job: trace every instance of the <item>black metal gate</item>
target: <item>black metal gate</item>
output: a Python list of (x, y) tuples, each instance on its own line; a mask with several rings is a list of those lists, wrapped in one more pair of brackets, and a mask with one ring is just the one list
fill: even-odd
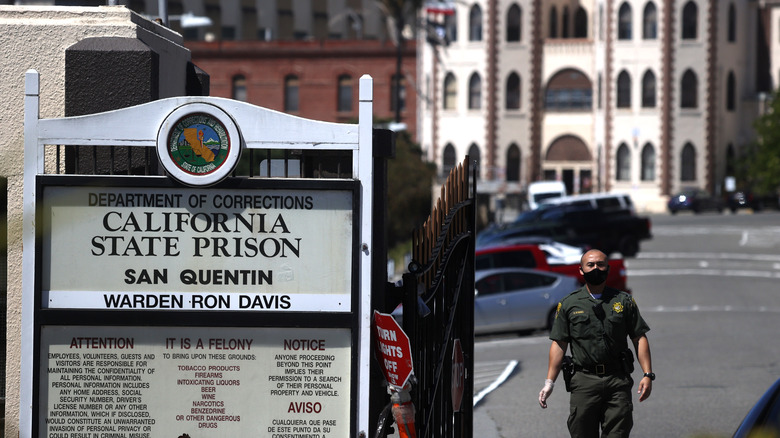
[(473, 432), (474, 296), (475, 203), (476, 181), (467, 155), (463, 163), (453, 170), (442, 188), (440, 197), (428, 220), (413, 235), (412, 261), (408, 273), (403, 276), (404, 299), (403, 327), (410, 339), (416, 381), (412, 389), (412, 400), (416, 408), (416, 428), (418, 437), (471, 437)]

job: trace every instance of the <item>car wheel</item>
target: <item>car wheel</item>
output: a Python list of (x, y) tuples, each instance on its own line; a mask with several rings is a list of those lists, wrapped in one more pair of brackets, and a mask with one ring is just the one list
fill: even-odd
[(624, 257), (634, 257), (638, 254), (639, 250), (639, 243), (635, 236), (625, 236), (620, 240), (619, 251)]

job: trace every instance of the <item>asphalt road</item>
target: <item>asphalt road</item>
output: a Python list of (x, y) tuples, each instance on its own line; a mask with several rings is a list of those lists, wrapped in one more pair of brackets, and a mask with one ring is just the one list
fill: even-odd
[[(651, 328), (649, 335), (656, 379), (651, 397), (640, 404), (635, 394), (633, 437), (660, 437), (711, 438), (730, 437), (748, 410), (780, 374), (780, 212), (767, 212), (751, 215), (742, 211), (738, 214), (660, 215), (652, 217), (654, 238), (643, 243), (639, 257), (627, 260), (628, 280), (640, 309)], [(568, 396), (561, 381), (556, 387), (545, 411), (538, 406), (537, 397), (545, 379), (549, 344), (546, 332), (529, 334), (504, 334), (477, 338), (475, 357), (475, 394), (480, 395), (474, 410), (475, 435), (481, 438), (540, 437), (568, 437), (565, 423), (568, 413)], [(633, 375), (636, 381), (642, 376), (638, 368)]]

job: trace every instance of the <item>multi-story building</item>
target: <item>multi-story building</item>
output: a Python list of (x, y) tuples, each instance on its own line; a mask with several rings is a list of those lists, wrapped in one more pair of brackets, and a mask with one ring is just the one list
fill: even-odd
[[(192, 61), (210, 75), (210, 92), (212, 96), (232, 98), (308, 118), (337, 122), (350, 122), (357, 119), (358, 82), (361, 76), (368, 74), (374, 79), (375, 116), (377, 120), (402, 125), (414, 136), (416, 128), (416, 100), (413, 87), (416, 79), (416, 50), (414, 9), (408, 10), (403, 41), (400, 51), (393, 23), (375, 0), (167, 0), (167, 20), (171, 28), (180, 32), (192, 54)], [(152, 18), (165, 14), (157, 0), (129, 0), (127, 7)]]
[(428, 20), (440, 24), (440, 44), (419, 44), (421, 97), (418, 130), (422, 147), (444, 173), (466, 154), (479, 162), (478, 190), (482, 195), (507, 199), (507, 205), (519, 208), (526, 185), (534, 180), (562, 180), (570, 193), (609, 191), (629, 192), (640, 210), (662, 210), (669, 195), (682, 187), (695, 186), (723, 194), (725, 180), (734, 173), (734, 160), (754, 137), (753, 122), (762, 108), (762, 99), (778, 82), (778, 37), (769, 30), (778, 29), (778, 10), (773, 2), (741, 0), (477, 0), (430, 4), (425, 12)]

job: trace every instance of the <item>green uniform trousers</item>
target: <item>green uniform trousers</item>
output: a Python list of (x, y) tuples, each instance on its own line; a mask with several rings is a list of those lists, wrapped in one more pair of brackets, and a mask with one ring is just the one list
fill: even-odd
[(567, 423), (571, 438), (622, 438), (629, 437), (633, 424), (633, 419), (632, 415), (633, 407), (631, 392), (633, 381), (629, 375), (619, 374), (601, 376), (579, 371), (574, 374), (571, 382), (570, 413)]

